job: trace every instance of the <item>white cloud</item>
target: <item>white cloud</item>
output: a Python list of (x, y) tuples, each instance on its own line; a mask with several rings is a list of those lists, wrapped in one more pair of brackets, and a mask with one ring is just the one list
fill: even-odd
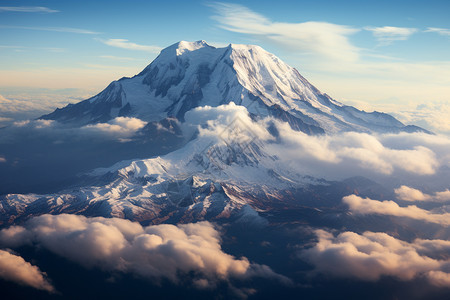
[(76, 141), (80, 142), (87, 139), (116, 140), (123, 142), (130, 141), (137, 132), (148, 123), (137, 118), (123, 117), (117, 117), (106, 123), (101, 123), (91, 124), (80, 127), (70, 127), (53, 120), (29, 120), (15, 121), (8, 127), (4, 129), (2, 136), (0, 136), (0, 143), (8, 144), (12, 142), (17, 142), (22, 143), (26, 140), (43, 138), (53, 140), (59, 143), (72, 142)]
[(417, 105), (408, 109), (406, 106), (399, 107), (395, 110), (393, 114), (403, 122), (410, 124), (415, 124), (422, 127), (426, 128), (436, 133), (441, 133), (445, 134), (450, 135), (450, 124), (449, 120), (450, 112), (450, 103), (447, 101), (430, 101), (430, 102)]
[(405, 172), (420, 175), (427, 175), (434, 174), (439, 166), (439, 162), (436, 158), (434, 152), (427, 147), (420, 145), (416, 145), (409, 147), (390, 147), (383, 145), (384, 135), (372, 135), (363, 133), (351, 132), (327, 136), (309, 136), (300, 132), (293, 131), (287, 123), (278, 123), (277, 127), (281, 133), (281, 140), (285, 143), (280, 147), (273, 144), (274, 152), (282, 151), (286, 159), (299, 160), (299, 168), (304, 168), (311, 164), (311, 170), (321, 165), (331, 171), (337, 166), (343, 176), (347, 170), (353, 170), (349, 172), (355, 173), (356, 169), (388, 175), (394, 174), (396, 172)]
[(443, 28), (429, 27), (423, 32), (432, 32), (437, 33), (444, 36), (450, 36), (450, 29)]
[(2, 156), (0, 156), (0, 163), (5, 163), (6, 162), (6, 158)]
[(89, 34), (99, 34), (99, 32), (97, 32), (89, 30), (77, 28), (63, 27), (43, 27), (23, 26), (4, 25), (0, 25), (0, 28), (7, 29), (15, 29), (34, 30), (41, 31), (62, 32), (68, 33)]
[[(198, 107), (186, 113), (185, 117), (186, 123), (198, 129), (201, 136), (210, 137), (214, 137), (218, 142), (231, 139), (242, 142), (248, 141), (254, 138), (255, 136), (262, 140), (266, 140), (271, 139), (271, 136), (264, 126), (253, 122), (248, 113), (247, 109), (243, 106), (239, 106), (232, 102), (231, 103), (214, 107), (208, 106)], [(239, 132), (230, 130), (234, 123), (245, 130)], [(201, 125), (209, 125), (206, 127)]]
[(61, 214), (63, 215), (45, 215), (33, 218), (23, 226), (15, 226), (7, 229), (3, 229), (0, 233), (0, 243), (4, 246), (10, 247), (28, 243), (32, 241), (56, 254), (81, 264), (86, 267), (98, 267), (105, 270), (136, 274), (154, 280), (165, 278), (177, 283), (181, 275), (194, 273), (191, 280), (202, 280), (202, 287), (213, 286), (219, 280), (227, 280), (231, 278), (238, 278), (243, 279), (255, 276), (260, 276), (273, 278), (288, 282), (286, 278), (276, 274), (267, 267), (251, 263), (244, 257), (238, 259), (222, 251), (220, 243), (220, 234), (210, 222), (174, 225), (155, 225), (143, 227), (138, 223), (116, 218), (87, 218), (83, 216)]
[[(427, 279), (432, 285), (450, 287), (450, 275), (447, 268), (450, 262), (448, 258), (441, 260), (430, 257), (440, 253), (436, 252), (426, 254), (421, 251), (424, 242), (430, 245), (446, 243), (449, 241), (437, 240), (416, 240), (410, 243), (397, 239), (384, 233), (366, 232), (359, 234), (352, 232), (344, 232), (334, 237), (332, 233), (322, 230), (316, 230), (318, 241), (314, 247), (304, 250), (300, 256), (314, 265), (317, 272), (333, 275), (339, 277), (356, 278), (369, 281), (375, 281), (384, 276), (392, 276), (402, 280), (411, 280), (419, 277)], [(448, 253), (448, 248), (439, 254)]]
[(415, 205), (411, 205), (404, 207), (399, 206), (395, 201), (383, 201), (373, 200), (369, 198), (364, 198), (354, 195), (350, 195), (343, 198), (342, 201), (348, 205), (351, 212), (358, 214), (373, 214), (386, 215), (409, 218), (422, 221), (448, 226), (450, 225), (450, 213), (434, 213), (424, 209), (420, 208)]
[(87, 125), (80, 128), (82, 130), (95, 133), (99, 133), (108, 134), (113, 136), (122, 138), (126, 138), (130, 137), (135, 134), (138, 130), (143, 128), (147, 123), (137, 118), (127, 117), (117, 117), (106, 123), (99, 123), (91, 125)]
[(32, 6), (27, 6), (11, 7), (1, 6), (0, 8), (0, 12), (23, 12), (42, 13), (55, 13), (60, 11), (52, 9), (46, 7)]
[(54, 287), (48, 282), (46, 274), (41, 271), (37, 266), (34, 266), (27, 262), (21, 257), (4, 250), (0, 250), (0, 278), (17, 283), (18, 284), (29, 286), (37, 289), (44, 290), (50, 292), (55, 292)]
[(100, 39), (98, 40), (107, 45), (114, 47), (131, 50), (145, 51), (153, 53), (159, 53), (162, 49), (161, 47), (149, 45), (142, 45), (131, 42), (126, 39), (114, 39), (102, 40)]
[(351, 44), (348, 39), (348, 36), (355, 33), (360, 30), (351, 27), (323, 22), (315, 22), (293, 23), (274, 22), (242, 5), (226, 3), (214, 3), (209, 6), (213, 7), (217, 14), (212, 18), (220, 23), (220, 27), (226, 30), (250, 35), (260, 40), (265, 40), (270, 42), (305, 54), (314, 55), (319, 54), (323, 57), (341, 61), (356, 61), (359, 56), (359, 49)]
[(418, 31), (416, 28), (395, 27), (391, 26), (384, 26), (382, 27), (365, 27), (364, 29), (372, 32), (374, 36), (379, 42), (382, 45), (388, 45), (395, 41), (406, 40), (413, 34)]
[[(217, 141), (230, 140), (230, 133), (235, 141), (248, 141), (256, 138), (265, 143), (264, 150), (269, 154), (279, 158), (278, 163), (287, 165), (294, 168), (303, 174), (331, 180), (341, 179), (361, 175), (371, 178), (389, 178), (393, 176), (405, 178), (411, 177), (436, 176), (450, 164), (450, 139), (443, 136), (431, 135), (419, 133), (409, 134), (405, 133), (397, 134), (372, 134), (353, 132), (346, 132), (332, 135), (310, 136), (302, 132), (295, 131), (286, 123), (275, 120), (269, 117), (260, 121), (253, 121), (249, 116), (246, 108), (231, 103), (217, 107), (200, 107), (186, 113), (186, 129), (188, 124), (198, 127), (201, 136), (215, 137)], [(271, 123), (275, 126), (280, 134), (277, 143), (273, 143), (274, 137), (270, 135), (267, 129)], [(237, 133), (232, 130), (233, 125), (237, 125), (242, 129)]]
[(420, 201), (441, 202), (445, 202), (450, 201), (450, 190), (446, 190), (441, 192), (437, 192), (436, 191), (434, 195), (424, 194), (422, 191), (403, 185), (396, 189), (395, 188), (395, 193), (398, 199), (405, 201)]

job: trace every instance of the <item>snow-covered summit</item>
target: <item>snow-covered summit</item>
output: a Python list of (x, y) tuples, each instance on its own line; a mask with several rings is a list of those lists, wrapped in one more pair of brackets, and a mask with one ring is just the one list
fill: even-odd
[(189, 42), (181, 41), (162, 50), (159, 56), (139, 74), (131, 78), (123, 78), (110, 84), (104, 91), (89, 99), (74, 105), (69, 105), (42, 117), (77, 126), (108, 121), (119, 116), (135, 117), (147, 121), (159, 121), (168, 117), (174, 117), (184, 122), (185, 113), (194, 108), (207, 105), (213, 107), (232, 102), (246, 107), (251, 114), (256, 117), (272, 116), (289, 123), (292, 128), (311, 134), (347, 131), (401, 131), (405, 126), (390, 115), (379, 113), (367, 113), (350, 106), (346, 106), (333, 99), (313, 86), (294, 68), (286, 64), (282, 60), (258, 46), (232, 44), (222, 48), (216, 48), (203, 41)]

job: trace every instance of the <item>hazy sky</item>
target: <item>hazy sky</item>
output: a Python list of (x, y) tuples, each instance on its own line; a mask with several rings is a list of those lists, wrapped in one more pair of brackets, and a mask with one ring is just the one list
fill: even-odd
[(25, 111), (33, 99), (33, 112), (39, 104), (43, 111), (95, 94), (105, 87), (110, 81), (137, 73), (153, 60), (161, 49), (180, 40), (194, 41), (203, 39), (217, 47), (231, 43), (258, 44), (298, 69), (315, 86), (339, 101), (369, 110), (375, 109), (392, 112), (403, 121), (450, 132), (450, 124), (446, 124), (450, 113), (450, 32), (450, 1), (251, 1), (240, 2), (175, 1), (30, 1), (3, 0), (0, 5), (0, 122), (9, 118), (4, 112)]

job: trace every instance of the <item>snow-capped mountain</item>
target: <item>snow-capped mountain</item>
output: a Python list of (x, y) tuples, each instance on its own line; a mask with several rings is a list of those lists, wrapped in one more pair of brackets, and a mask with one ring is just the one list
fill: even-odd
[(183, 122), (186, 112), (196, 107), (208, 105), (213, 107), (232, 102), (246, 107), (251, 114), (257, 117), (271, 116), (290, 123), (292, 128), (309, 134), (332, 133), (345, 131), (384, 132), (410, 131), (420, 129), (415, 127), (407, 127), (390, 115), (377, 112), (368, 113), (340, 103), (321, 92), (307, 81), (296, 69), (286, 64), (277, 57), (258, 46), (232, 44), (223, 48), (216, 48), (203, 41), (191, 42), (181, 41), (161, 51), (160, 55), (139, 74), (131, 78), (124, 78), (113, 82), (98, 95), (77, 104), (72, 104), (41, 117), (77, 126), (108, 121), (119, 116), (135, 117), (147, 121), (159, 121), (168, 117), (174, 117)]
[[(97, 169), (86, 175), (83, 182), (72, 188), (53, 194), (6, 195), (0, 198), (0, 223), (9, 223), (15, 220), (45, 213), (73, 213), (91, 216), (120, 217), (149, 223), (174, 222), (190, 222), (194, 220), (229, 218), (242, 218), (256, 222), (263, 222), (257, 212), (267, 212), (277, 208), (303, 206), (314, 198), (313, 208), (320, 206), (320, 193), (326, 193), (326, 199), (334, 199), (332, 195), (346, 195), (341, 192), (329, 191), (333, 184), (310, 176), (280, 160), (277, 152), (269, 151), (270, 145), (278, 143), (277, 126), (289, 126), (300, 135), (325, 133), (329, 134), (352, 130), (366, 132), (412, 130), (417, 128), (405, 126), (390, 115), (376, 112), (367, 113), (335, 101), (315, 88), (293, 68), (258, 46), (234, 45), (218, 49), (200, 41), (194, 43), (180, 42), (164, 49), (156, 59), (139, 74), (132, 78), (123, 78), (110, 84), (107, 88), (95, 97), (61, 109), (42, 117), (75, 126), (105, 122), (120, 116), (134, 117), (149, 122), (141, 133), (153, 136), (156, 143), (170, 135), (185, 136), (187, 141), (177, 144), (178, 149), (160, 157), (117, 162), (113, 167)], [(346, 190), (343, 182), (338, 190)], [(328, 203), (327, 207), (334, 207), (336, 203)]]

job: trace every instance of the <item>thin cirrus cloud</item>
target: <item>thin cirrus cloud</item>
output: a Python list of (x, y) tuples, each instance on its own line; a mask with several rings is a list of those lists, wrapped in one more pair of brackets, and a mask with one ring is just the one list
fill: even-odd
[(315, 272), (346, 278), (355, 278), (368, 281), (377, 281), (383, 276), (392, 276), (405, 281), (421, 278), (425, 279), (435, 286), (450, 287), (450, 274), (447, 267), (450, 263), (450, 259), (436, 259), (440, 255), (448, 253), (450, 246), (450, 242), (445, 240), (427, 240), (417, 239), (410, 243), (395, 238), (385, 233), (375, 232), (365, 232), (361, 234), (350, 232), (343, 232), (336, 236), (326, 230), (316, 230), (318, 241), (313, 247), (302, 251), (299, 256), (315, 266)]
[(15, 29), (32, 30), (41, 31), (62, 32), (69, 33), (86, 34), (90, 34), (94, 35), (96, 34), (100, 34), (100, 32), (97, 32), (89, 30), (77, 28), (65, 27), (44, 27), (24, 26), (20, 26), (4, 25), (0, 25), (0, 28), (7, 29)]
[(383, 201), (373, 200), (369, 198), (363, 198), (356, 195), (350, 195), (343, 198), (342, 201), (349, 206), (350, 211), (356, 214), (363, 214), (361, 215), (371, 214), (384, 215), (400, 217), (404, 217), (425, 222), (437, 224), (444, 226), (450, 226), (450, 213), (436, 213), (420, 208), (415, 205), (410, 205), (405, 207), (399, 206), (395, 201)]
[(450, 29), (443, 28), (429, 27), (423, 32), (432, 32), (437, 33), (444, 36), (450, 36)]
[(309, 22), (297, 23), (275, 22), (258, 13), (255, 12), (244, 6), (236, 4), (215, 2), (209, 5), (215, 10), (216, 14), (212, 18), (220, 24), (219, 27), (226, 30), (250, 35), (262, 41), (267, 41), (308, 54), (313, 55), (319, 54), (326, 58), (344, 61), (358, 61), (360, 49), (350, 43), (348, 37), (360, 30), (349, 26), (323, 22)]
[(17, 247), (28, 244), (35, 244), (56, 254), (89, 268), (97, 267), (107, 271), (116, 271), (134, 274), (158, 282), (162, 277), (176, 283), (180, 283), (180, 275), (195, 274), (192, 278), (193, 286), (201, 289), (215, 286), (217, 282), (233, 278), (247, 279), (255, 276), (275, 279), (285, 283), (290, 283), (288, 279), (275, 273), (267, 266), (250, 263), (246, 257), (236, 258), (224, 252), (221, 248), (221, 241), (220, 234), (211, 223), (207, 222), (173, 225), (166, 224), (143, 227), (137, 222), (116, 218), (104, 218), (100, 217), (92, 218), (76, 215), (60, 214), (62, 215), (43, 215), (29, 220), (22, 226), (14, 226), (0, 231), (0, 244), (5, 247)]
[(1, 6), (0, 8), (0, 12), (21, 12), (40, 13), (56, 13), (60, 11), (52, 9), (46, 7), (34, 6), (23, 6), (13, 7)]
[(131, 50), (144, 51), (154, 53), (159, 53), (162, 49), (162, 48), (158, 46), (148, 45), (143, 45), (132, 42), (126, 39), (109, 39), (105, 40), (99, 39), (99, 41), (107, 45), (114, 47)]
[(32, 287), (37, 289), (44, 290), (50, 292), (54, 292), (55, 290), (51, 283), (48, 280), (46, 274), (41, 271), (38, 267), (33, 265), (26, 261), (20, 256), (14, 254), (4, 250), (0, 250), (0, 278), (9, 281), (14, 282), (18, 284)]
[(391, 26), (375, 27), (371, 27), (367, 26), (369, 27), (364, 27), (364, 30), (371, 31), (373, 35), (378, 41), (380, 45), (388, 45), (395, 41), (407, 40), (410, 36), (419, 30), (415, 28), (397, 27)]

